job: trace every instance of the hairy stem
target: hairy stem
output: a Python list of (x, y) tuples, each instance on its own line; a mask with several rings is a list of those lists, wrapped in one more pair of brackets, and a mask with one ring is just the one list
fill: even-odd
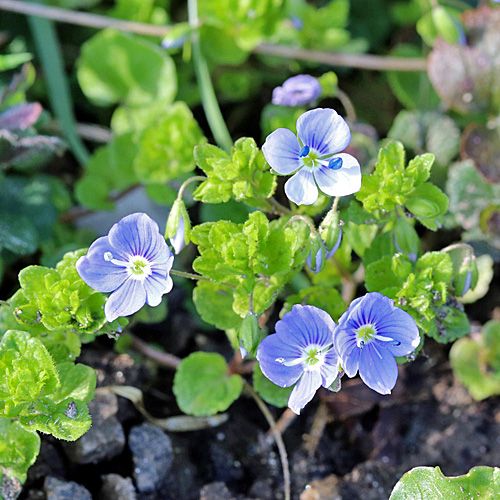
[(184, 182), (179, 189), (177, 198), (179, 199), (182, 198), (183, 194), (184, 191), (189, 184), (193, 182), (199, 181), (203, 181), (208, 180), (208, 178), (204, 176), (194, 176), (184, 181)]
[(253, 398), (266, 419), (273, 433), (281, 459), (284, 479), (284, 490), (285, 500), (290, 500), (290, 476), (288, 459), (286, 450), (281, 433), (276, 425), (276, 421), (264, 402), (251, 385), (244, 381), (244, 388), (249, 395)]
[[(212, 283), (216, 283), (214, 281), (201, 275), (171, 269), (169, 274), (175, 275), (186, 278), (199, 281), (203, 281)], [(219, 283), (220, 285), (228, 287), (233, 289), (237, 287), (233, 284), (227, 283)]]

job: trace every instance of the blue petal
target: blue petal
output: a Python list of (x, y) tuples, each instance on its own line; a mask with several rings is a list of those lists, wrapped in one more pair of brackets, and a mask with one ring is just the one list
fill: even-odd
[(158, 257), (164, 259), (171, 253), (168, 248), (164, 239), (159, 233), (158, 225), (147, 215), (143, 213), (135, 213), (125, 217), (111, 227), (108, 235), (111, 245), (116, 248), (131, 255), (139, 255), (144, 257), (151, 261)]
[(300, 147), (299, 141), (293, 132), (287, 129), (279, 128), (268, 136), (262, 148), (266, 160), (273, 170), (282, 175), (288, 175), (298, 170), (302, 164), (299, 157)]
[(350, 155), (346, 154), (339, 154), (333, 158), (341, 158), (343, 162), (342, 168), (337, 170), (333, 170), (323, 165), (318, 168), (314, 171), (314, 177), (321, 191), (330, 196), (346, 196), (354, 193), (360, 190), (362, 177), (360, 167), (358, 161)]
[(107, 237), (100, 237), (90, 247), (86, 255), (79, 258), (76, 264), (76, 270), (84, 282), (92, 288), (100, 292), (105, 293), (111, 292), (120, 286), (128, 277), (127, 267), (117, 265), (105, 260), (103, 255), (107, 252), (111, 252), (116, 259), (121, 260), (127, 258), (110, 245)]
[(373, 343), (369, 343), (362, 351), (359, 366), (360, 377), (367, 386), (381, 394), (389, 394), (396, 384), (398, 373), (397, 364), (393, 355), (386, 349)]
[(350, 142), (351, 136), (349, 127), (343, 118), (331, 109), (318, 108), (307, 112), (301, 115), (297, 121), (297, 134), (304, 144), (314, 149), (321, 155), (332, 155), (340, 152), (344, 150)]
[(292, 177), (285, 183), (285, 193), (290, 200), (298, 205), (310, 205), (316, 202), (318, 195), (318, 191), (312, 172), (309, 168), (302, 168)]
[(146, 292), (141, 281), (131, 278), (129, 278), (118, 288), (110, 295), (105, 304), (105, 315), (108, 322), (112, 322), (119, 317), (128, 316), (136, 312), (144, 306), (146, 299)]
[(323, 387), (327, 388), (331, 386), (337, 377), (339, 372), (339, 368), (340, 360), (336, 349), (333, 345), (332, 347), (326, 354), (324, 359), (324, 363), (321, 367), (320, 372), (322, 379), (322, 383)]
[(160, 304), (163, 295), (167, 293), (171, 290), (173, 286), (173, 282), (169, 275), (165, 277), (161, 276), (156, 273), (153, 273), (145, 279), (143, 283), (146, 293), (146, 301), (150, 306), (154, 307)]
[(361, 350), (356, 343), (356, 336), (353, 330), (345, 329), (339, 326), (334, 333), (334, 343), (340, 358), (342, 367), (347, 375), (352, 378), (358, 373)]
[(322, 379), (320, 373), (315, 370), (313, 371), (306, 371), (292, 391), (288, 401), (288, 407), (295, 413), (299, 415), (302, 408), (304, 408), (306, 404), (310, 402), (314, 396), (317, 390), (321, 385)]
[(302, 363), (288, 367), (276, 359), (283, 359), (286, 361), (292, 361), (300, 359), (302, 352), (298, 347), (284, 342), (282, 338), (276, 334), (272, 334), (262, 340), (258, 347), (256, 357), (259, 362), (262, 373), (275, 384), (281, 387), (289, 387), (296, 382), (303, 372), (303, 368)]
[(285, 314), (281, 320), (277, 322), (275, 327), (277, 334), (282, 342), (304, 349), (312, 345), (319, 345), (322, 349), (333, 343), (333, 334), (336, 324), (328, 313), (314, 306), (310, 306), (294, 305), (291, 311)]

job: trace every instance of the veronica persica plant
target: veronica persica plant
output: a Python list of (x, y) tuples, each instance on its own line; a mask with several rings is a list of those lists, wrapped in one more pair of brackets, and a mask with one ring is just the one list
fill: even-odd
[(288, 401), (289, 408), (298, 415), (301, 410), (313, 397), (320, 386), (328, 388), (333, 384), (339, 372), (339, 359), (333, 344), (333, 333), (336, 325), (332, 318), (325, 311), (313, 306), (294, 305), (291, 311), (285, 314), (282, 319), (276, 323), (276, 333), (270, 335), (260, 342), (257, 352), (257, 357), (263, 374), (275, 384), (282, 387), (289, 387), (296, 383)]
[(86, 256), (80, 257), (76, 264), (76, 268), (80, 276), (91, 288), (104, 293), (112, 292), (105, 304), (105, 315), (108, 323), (119, 317), (131, 315), (139, 310), (146, 303), (151, 306), (159, 306), (163, 295), (172, 289), (173, 283), (169, 273), (172, 267), (174, 257), (160, 232), (157, 224), (145, 213), (135, 213), (125, 217), (111, 228), (108, 235), (97, 239), (90, 247)]
[(296, 120), (297, 136), (288, 129), (280, 128), (270, 134), (263, 145), (262, 150), (268, 163), (275, 172), (282, 175), (295, 174), (285, 183), (285, 192), (288, 198), (298, 205), (311, 205), (318, 199), (318, 188), (325, 194), (331, 196), (345, 196), (359, 191), (361, 187), (361, 172), (359, 163), (353, 156), (341, 152), (347, 147), (351, 139), (350, 129), (345, 120), (332, 109), (319, 108), (304, 113)]
[(412, 317), (404, 311), (394, 306), (393, 300), (377, 292), (373, 292), (355, 300), (351, 303), (348, 310), (339, 318), (339, 324), (334, 336), (335, 345), (340, 357), (342, 368), (349, 377), (354, 377), (358, 371), (363, 382), (372, 389), (381, 394), (389, 394), (396, 384), (398, 373), (395, 357), (408, 355), (417, 348), (421, 340), (418, 328)]
[(302, 106), (313, 102), (322, 94), (322, 88), (319, 82), (315, 77), (308, 75), (297, 75), (286, 80), (283, 85), (275, 88), (272, 94), (272, 103), (275, 105), (295, 107), (293, 106)]

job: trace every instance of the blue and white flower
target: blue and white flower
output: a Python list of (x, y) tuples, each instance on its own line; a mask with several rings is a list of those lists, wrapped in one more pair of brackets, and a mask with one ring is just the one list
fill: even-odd
[(289, 398), (288, 405), (293, 412), (299, 415), (301, 410), (311, 400), (320, 386), (327, 388), (333, 384), (339, 372), (339, 359), (333, 344), (333, 333), (336, 325), (332, 318), (324, 311), (314, 306), (294, 305), (291, 311), (285, 314), (281, 320), (276, 323), (276, 332), (263, 339), (259, 345), (256, 356), (263, 374), (275, 384), (281, 387), (289, 387), (296, 383)]
[(283, 85), (275, 88), (272, 94), (272, 104), (276, 105), (293, 107), (297, 106), (301, 106), (313, 103), (322, 94), (322, 88), (317, 78), (309, 75), (301, 74), (303, 75), (297, 75), (286, 80)]
[(335, 345), (340, 357), (342, 368), (349, 377), (354, 377), (358, 371), (363, 382), (372, 389), (381, 394), (390, 394), (396, 383), (398, 372), (395, 357), (408, 355), (417, 348), (421, 340), (418, 328), (412, 317), (404, 311), (394, 306), (393, 300), (377, 292), (373, 292), (355, 300), (350, 305), (348, 311), (343, 314), (339, 320), (339, 324), (334, 336)]
[(312, 205), (318, 198), (318, 187), (325, 194), (331, 196), (344, 196), (357, 192), (361, 187), (361, 172), (359, 163), (353, 156), (341, 152), (347, 147), (351, 139), (350, 129), (345, 120), (332, 109), (318, 108), (304, 113), (296, 120), (297, 136), (288, 129), (280, 128), (270, 134), (267, 138), (262, 148), (265, 157), (268, 163), (275, 172), (282, 175), (295, 174), (285, 183), (285, 193), (290, 200), (298, 205)]
[(158, 225), (145, 213), (135, 213), (125, 217), (111, 228), (107, 236), (98, 238), (90, 247), (86, 256), (80, 257), (76, 264), (77, 271), (84, 282), (97, 291), (104, 293), (112, 292), (105, 304), (105, 316), (109, 323), (120, 317), (130, 315), (141, 309), (145, 303), (151, 306), (159, 306), (163, 295), (172, 289), (173, 283), (169, 273), (173, 264), (173, 255), (159, 231)]

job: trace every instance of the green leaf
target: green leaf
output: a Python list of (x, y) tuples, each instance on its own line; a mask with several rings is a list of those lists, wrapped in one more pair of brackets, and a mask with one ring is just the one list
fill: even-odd
[(417, 264), (417, 268), (419, 272), (425, 271), (426, 269), (433, 270), (431, 276), (434, 282), (441, 282), (448, 283), (451, 281), (453, 274), (453, 266), (451, 258), (449, 254), (441, 252), (427, 252), (418, 259)]
[(69, 398), (81, 401), (88, 404), (93, 398), (96, 384), (96, 370), (83, 364), (75, 364), (72, 362), (65, 362), (57, 366), (61, 382), (61, 386), (57, 390), (51, 397), (54, 402), (58, 403)]
[(193, 292), (193, 301), (197, 311), (204, 321), (222, 330), (226, 330), (232, 328), (239, 328), (243, 319), (234, 312), (232, 307), (233, 301), (233, 292), (231, 288), (213, 283), (198, 281), (197, 285)]
[(9, 330), (4, 336), (0, 344), (0, 414), (4, 417), (16, 417), (35, 401), (44, 396), (51, 394), (60, 387), (59, 375), (52, 358), (39, 339), (33, 338), (26, 332), (15, 330)]
[(85, 95), (97, 105), (106, 106), (117, 103), (126, 104), (130, 106), (140, 106), (163, 102), (172, 102), (177, 90), (177, 84), (175, 67), (171, 58), (156, 45), (142, 38), (109, 29), (102, 31), (95, 35), (82, 46), (81, 54), (78, 60), (78, 80)]
[(122, 191), (138, 182), (137, 176), (133, 168), (133, 162), (138, 153), (138, 147), (131, 132), (124, 135), (115, 137), (110, 143), (96, 150), (88, 164), (83, 178), (76, 183), (76, 195), (79, 202), (88, 207), (95, 210), (113, 210), (115, 203), (110, 198), (110, 192)]
[(294, 387), (283, 388), (276, 385), (264, 376), (260, 368), (259, 362), (254, 365), (253, 378), (253, 382), (254, 388), (262, 398), (267, 403), (280, 408), (287, 406), (289, 397)]
[(149, 184), (154, 183), (164, 183), (178, 177), (182, 174), (191, 172), (195, 167), (195, 162), (193, 158), (193, 148), (207, 141), (203, 135), (189, 108), (182, 102), (176, 102), (166, 109), (159, 120), (142, 132), (137, 140), (138, 152), (134, 162), (134, 168), (138, 178), (142, 182)]
[(245, 62), (249, 55), (249, 52), (240, 48), (229, 30), (222, 29), (217, 27), (204, 24), (200, 29), (200, 44), (203, 55), (210, 61), (216, 64), (239, 65)]
[(417, 467), (404, 474), (397, 484), (392, 492), (389, 500), (429, 500), (445, 498), (450, 499), (454, 498), (463, 499), (481, 498), (481, 500), (494, 500), (497, 496), (500, 486), (500, 469), (481, 466), (472, 468), (466, 475), (451, 477), (444, 476), (439, 467)]
[(184, 359), (178, 368), (174, 378), (173, 390), (180, 408), (185, 413), (197, 416), (205, 416), (212, 415), (225, 410), (239, 397), (243, 387), (243, 379), (238, 375), (227, 375), (227, 365), (223, 357), (217, 354), (211, 353), (195, 352)]
[(257, 315), (250, 311), (245, 317), (242, 322), (238, 332), (238, 339), (241, 345), (251, 356), (255, 356), (257, 348), (263, 337), (259, 324)]
[(431, 230), (437, 230), (439, 226), (435, 220), (446, 213), (448, 209), (449, 203), (448, 197), (435, 185), (426, 182), (414, 189), (410, 196), (407, 200), (405, 204), (409, 211), (413, 213), (421, 223)]
[(37, 402), (37, 404), (30, 408), (31, 412), (25, 412), (20, 418), (20, 423), (28, 430), (33, 431), (37, 430), (52, 435), (58, 439), (69, 441), (74, 441), (81, 437), (91, 427), (91, 418), (86, 404), (80, 401), (69, 398), (57, 404), (53, 402), (53, 400), (47, 397)]
[(381, 259), (368, 265), (366, 268), (365, 279), (365, 285), (367, 290), (371, 292), (378, 291), (384, 294), (384, 290), (389, 289), (399, 289), (403, 284), (404, 280), (395, 274), (393, 267), (393, 257), (389, 256), (386, 256)]
[(0, 467), (9, 478), (16, 478), (22, 483), (26, 482), (27, 471), (31, 465), (35, 462), (40, 450), (40, 436), (36, 433), (25, 430), (18, 422), (5, 419), (0, 419)]

